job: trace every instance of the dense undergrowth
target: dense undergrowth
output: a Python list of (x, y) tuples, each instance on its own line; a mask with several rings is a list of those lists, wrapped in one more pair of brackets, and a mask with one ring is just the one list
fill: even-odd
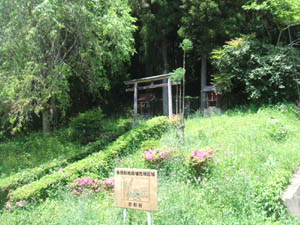
[[(300, 161), (300, 153), (298, 149), (300, 142), (300, 122), (289, 107), (267, 107), (254, 111), (243, 112), (239, 110), (228, 112), (221, 116), (213, 116), (209, 118), (203, 118), (196, 114), (186, 121), (185, 137), (184, 146), (180, 146), (174, 129), (169, 130), (160, 140), (157, 147), (155, 141), (149, 144), (142, 144), (140, 150), (124, 158), (117, 158), (111, 162), (117, 167), (142, 168), (154, 168), (158, 169), (159, 178), (158, 187), (159, 212), (152, 213), (154, 224), (169, 225), (194, 224), (226, 224), (230, 225), (235, 224), (296, 224), (300, 222), (288, 215), (280, 200), (281, 193), (287, 185), (292, 174), (299, 165)], [(3, 210), (0, 216), (1, 225), (12, 224), (122, 224), (122, 209), (114, 208), (113, 197), (110, 193), (104, 192), (88, 195), (74, 196), (68, 186), (58, 186), (58, 189), (53, 190), (49, 193), (49, 197), (39, 203), (31, 203), (11, 211)], [(192, 173), (188, 161), (192, 151), (208, 147), (219, 150), (212, 160), (208, 162), (200, 173)], [(164, 163), (152, 164), (144, 160), (144, 151), (149, 148), (166, 149), (173, 151), (172, 157), (168, 157)], [(146, 224), (146, 212), (129, 210), (128, 215), (128, 224)], [(113, 176), (113, 167), (111, 169), (107, 176)]]

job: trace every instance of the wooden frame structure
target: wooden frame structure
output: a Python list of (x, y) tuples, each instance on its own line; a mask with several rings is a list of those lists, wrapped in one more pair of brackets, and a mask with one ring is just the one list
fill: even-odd
[[(173, 114), (172, 95), (172, 85), (179, 85), (179, 83), (173, 83), (170, 78), (172, 74), (173, 73), (167, 73), (169, 74), (165, 74), (148, 77), (126, 81), (124, 83), (127, 85), (133, 85), (133, 88), (128, 88), (127, 87), (126, 92), (133, 91), (134, 93), (134, 120), (135, 122), (137, 118), (138, 104), (138, 90), (144, 90), (151, 89), (155, 88), (168, 87), (168, 100), (169, 118), (171, 118)], [(154, 84), (155, 81), (160, 81), (168, 79), (168, 83)], [(138, 86), (143, 83), (148, 83), (150, 82), (152, 84), (145, 86)]]

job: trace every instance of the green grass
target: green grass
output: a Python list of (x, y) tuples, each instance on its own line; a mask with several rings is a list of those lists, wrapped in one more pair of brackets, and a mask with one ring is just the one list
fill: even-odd
[(35, 201), (47, 197), (49, 192), (66, 183), (72, 181), (78, 177), (93, 173), (100, 173), (102, 178), (106, 176), (106, 175), (113, 167), (115, 160), (121, 156), (128, 155), (138, 150), (143, 140), (151, 139), (160, 137), (168, 127), (168, 121), (167, 117), (157, 117), (132, 129), (120, 137), (115, 141), (103, 149), (103, 146), (98, 146), (101, 150), (101, 151), (94, 153), (83, 159), (68, 165), (63, 169), (44, 176), (37, 180), (11, 191), (8, 195), (9, 200), (14, 203), (25, 200), (26, 201)]
[[(25, 169), (29, 169), (37, 167), (43, 164), (50, 163), (54, 160), (64, 160), (75, 161), (72, 159), (79, 159), (85, 156), (84, 153), (88, 147), (88, 145), (82, 145), (74, 139), (73, 141), (72, 132), (69, 128), (64, 128), (47, 135), (40, 132), (30, 134), (29, 136), (26, 136), (5, 142), (0, 143), (0, 178), (8, 177), (18, 172), (21, 172)], [(104, 118), (101, 129), (99, 127), (98, 136), (101, 136), (109, 141), (114, 139), (109, 137), (104, 137), (114, 133), (117, 136), (124, 133), (130, 126), (130, 121), (126, 121), (125, 119), (109, 118)]]
[[(184, 146), (180, 146), (174, 130), (165, 134), (160, 141), (160, 146), (178, 150), (174, 159), (159, 169), (158, 201), (160, 211), (153, 213), (154, 224), (161, 225), (187, 224), (191, 225), (202, 224), (212, 225), (227, 224), (267, 224), (288, 225), (300, 223), (287, 214), (285, 207), (281, 204), (280, 197), (292, 174), (300, 163), (300, 121), (288, 109), (282, 110), (278, 107), (266, 107), (254, 112), (229, 112), (221, 116), (215, 116), (205, 119), (196, 115), (186, 120), (185, 139)], [(70, 195), (71, 190), (65, 190), (37, 205), (29, 205), (24, 209), (18, 209), (12, 212), (3, 211), (0, 217), (1, 225), (26, 224), (99, 224), (112, 225), (122, 224), (122, 209), (115, 208), (113, 204), (113, 197), (108, 194), (101, 194), (78, 198)], [(206, 147), (211, 146), (219, 151), (201, 175), (196, 177), (190, 173), (186, 161), (192, 150)], [(116, 167), (143, 168), (150, 168), (142, 159), (143, 149), (117, 162)], [(128, 210), (128, 224), (146, 224), (146, 212)], [(113, 176), (113, 171), (109, 174)]]
[(0, 174), (3, 177), (11, 175), (15, 173), (24, 169), (32, 168), (51, 161), (55, 159), (63, 159), (74, 155), (82, 150), (82, 146), (71, 142), (67, 140), (63, 140), (58, 137), (56, 133), (46, 136), (41, 133), (35, 133), (27, 137), (19, 138), (18, 140), (14, 140), (0, 144)]

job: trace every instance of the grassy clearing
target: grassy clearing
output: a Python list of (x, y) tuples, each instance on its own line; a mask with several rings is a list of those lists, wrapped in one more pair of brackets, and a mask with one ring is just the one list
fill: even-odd
[[(32, 134), (28, 137), (18, 138), (20, 139), (2, 143), (0, 145), (0, 173), (1, 177), (5, 177), (25, 169), (32, 168), (51, 161), (55, 159), (62, 159), (67, 158), (74, 155), (82, 150), (82, 146), (78, 144), (70, 142), (66, 139), (63, 139), (56, 133), (46, 136), (41, 133)], [(67, 134), (67, 130), (62, 130)]]
[[(22, 172), (25, 169), (30, 169), (39, 166), (43, 164), (50, 163), (54, 160), (60, 161), (65, 160), (74, 161), (86, 156), (85, 154), (81, 157), (82, 153), (86, 152), (88, 145), (82, 145), (72, 137), (72, 130), (69, 128), (64, 128), (56, 131), (48, 135), (39, 132), (13, 140), (2, 143), (0, 143), (0, 178), (8, 177), (18, 172)], [(122, 134), (129, 129), (130, 123), (131, 122), (124, 119), (108, 118), (104, 118), (101, 124), (101, 128), (98, 129), (98, 132), (93, 135), (102, 137), (97, 139), (105, 139), (104, 142), (109, 142), (119, 135)], [(107, 136), (112, 134), (115, 136)]]
[[(231, 224), (296, 224), (300, 222), (289, 216), (280, 201), (280, 196), (283, 190), (287, 185), (290, 177), (300, 162), (299, 146), (300, 142), (300, 122), (288, 109), (273, 108), (263, 108), (255, 112), (246, 113), (237, 111), (204, 119), (196, 115), (186, 121), (185, 145), (176, 153), (174, 159), (158, 168), (159, 172), (159, 211), (153, 214), (154, 224), (169, 225), (194, 224)], [(64, 190), (36, 206), (30, 205), (12, 212), (3, 211), (0, 217), (1, 225), (12, 224), (100, 224), (111, 225), (122, 224), (122, 210), (114, 208), (112, 195), (106, 194), (100, 194), (87, 197), (75, 197), (69, 194), (71, 190)], [(201, 175), (196, 177), (190, 173), (186, 161), (192, 150), (201, 148), (211, 146), (220, 150)], [(143, 150), (141, 150), (117, 162), (116, 167), (143, 168), (149, 168), (149, 165), (142, 160)], [(170, 131), (160, 139), (160, 147), (179, 149), (175, 131)], [(129, 224), (146, 224), (146, 212), (129, 210)]]

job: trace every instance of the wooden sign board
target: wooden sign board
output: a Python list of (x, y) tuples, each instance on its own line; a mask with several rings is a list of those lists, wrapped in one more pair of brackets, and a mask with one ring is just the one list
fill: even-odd
[(157, 170), (139, 169), (115, 168), (115, 206), (117, 207), (149, 211), (157, 211)]

